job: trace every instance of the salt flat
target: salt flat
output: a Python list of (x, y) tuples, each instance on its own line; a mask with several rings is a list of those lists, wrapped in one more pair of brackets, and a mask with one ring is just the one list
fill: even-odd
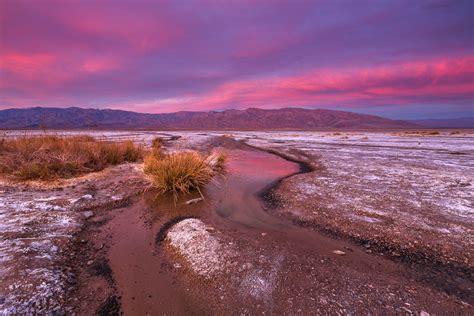
[(285, 200), (285, 207), (280, 211), (296, 218), (311, 221), (354, 237), (364, 237), (369, 240), (379, 236), (381, 241), (388, 238), (405, 249), (422, 247), (442, 257), (447, 261), (454, 260), (472, 265), (472, 254), (474, 219), (474, 139), (472, 134), (451, 134), (447, 132), (431, 136), (415, 136), (397, 133), (256, 133), (251, 136), (239, 134), (240, 138), (247, 139), (248, 143), (258, 147), (278, 150), (283, 152), (296, 149), (310, 155), (320, 168), (314, 172), (294, 176), (287, 180), (275, 191)]
[[(408, 134), (401, 132), (346, 132), (328, 131), (310, 132), (288, 131), (282, 132), (246, 131), (218, 132), (212, 131), (47, 131), (48, 134), (68, 135), (87, 134), (101, 139), (114, 140), (130, 139), (148, 146), (156, 135), (172, 140), (167, 150), (176, 151), (197, 148), (215, 136), (225, 135), (262, 149), (275, 151), (284, 155), (308, 161), (315, 170), (285, 178), (271, 193), (278, 206), (267, 211), (272, 214), (293, 220), (302, 225), (354, 240), (365, 245), (369, 251), (384, 251), (388, 256), (430, 261), (434, 263), (472, 269), (472, 259), (474, 220), (474, 136), (471, 130), (457, 133), (442, 130), (439, 135)], [(67, 300), (54, 298), (64, 296), (71, 281), (71, 272), (58, 266), (67, 254), (68, 244), (83, 224), (82, 212), (94, 207), (123, 200), (127, 196), (140, 191), (140, 170), (133, 166), (120, 166), (109, 171), (120, 178), (122, 185), (106, 180), (108, 175), (87, 177), (62, 191), (56, 187), (21, 186), (3, 181), (0, 190), (0, 275), (4, 281), (0, 289), (1, 309), (2, 313), (40, 311), (51, 312)], [(43, 131), (3, 131), (3, 137), (43, 134)], [(135, 183), (133, 189), (128, 190), (129, 179)], [(88, 196), (92, 192), (93, 201), (89, 201)]]

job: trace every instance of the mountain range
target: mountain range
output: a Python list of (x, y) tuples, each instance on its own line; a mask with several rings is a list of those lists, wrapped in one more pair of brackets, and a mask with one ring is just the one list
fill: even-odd
[(295, 129), (304, 130), (334, 128), (357, 129), (382, 129), (419, 128), (423, 123), (392, 120), (376, 116), (340, 111), (321, 109), (309, 109), (295, 108), (267, 109), (250, 108), (245, 110), (232, 110), (201, 112), (191, 112), (185, 111), (172, 113), (154, 114), (140, 113), (128, 111), (104, 109), (87, 109), (75, 107), (67, 108), (48, 108), (37, 107), (33, 108), (0, 110), (0, 128), (8, 129), (39, 128), (55, 129), (80, 128), (115, 129), (237, 129), (241, 130), (258, 129)]

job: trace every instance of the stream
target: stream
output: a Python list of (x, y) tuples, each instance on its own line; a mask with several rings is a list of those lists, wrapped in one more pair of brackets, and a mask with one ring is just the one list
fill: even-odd
[[(125, 208), (104, 227), (112, 240), (108, 255), (123, 315), (193, 315), (231, 313), (298, 313), (331, 311), (350, 312), (352, 308), (361, 311), (367, 306), (372, 306), (371, 310), (386, 310), (387, 306), (423, 306), (431, 304), (433, 291), (413, 279), (412, 274), (405, 266), (381, 256), (369, 253), (362, 247), (356, 246), (347, 241), (328, 237), (313, 230), (300, 227), (265, 210), (265, 204), (257, 194), (280, 179), (301, 171), (300, 165), (263, 151), (226, 148), (226, 152), (229, 156), (227, 174), (208, 186), (205, 191), (205, 201), (196, 204), (186, 205), (187, 200), (198, 197), (197, 193), (180, 199), (175, 207), (171, 196), (156, 197), (153, 191), (146, 192), (132, 205)], [(179, 260), (164, 244), (156, 242), (156, 237), (164, 225), (174, 218), (196, 217), (232, 239), (242, 258), (237, 259), (235, 270), (214, 278), (210, 281), (202, 280), (188, 269), (183, 269)], [(245, 270), (240, 267), (250, 261), (252, 268)], [(407, 286), (411, 286), (412, 292), (407, 293)]]

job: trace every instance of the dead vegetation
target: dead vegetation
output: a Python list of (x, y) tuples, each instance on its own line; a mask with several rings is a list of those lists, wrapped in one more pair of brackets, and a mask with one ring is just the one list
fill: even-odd
[(206, 185), (211, 182), (216, 175), (224, 173), (226, 156), (222, 153), (207, 155), (203, 155), (195, 151), (166, 154), (162, 153), (159, 146), (153, 140), (152, 151), (145, 157), (144, 166), (144, 172), (152, 178), (153, 182), (153, 187), (157, 189), (159, 194), (171, 192), (176, 203), (179, 194), (188, 194), (193, 191), (198, 191), (202, 197), (201, 189)]
[(440, 135), (442, 134), (438, 131), (434, 130), (426, 130), (422, 131), (406, 131), (402, 133), (396, 133), (395, 136), (435, 136)]
[(157, 150), (161, 150), (162, 147), (164, 143), (164, 140), (160, 137), (155, 137), (152, 141), (152, 146), (151, 146), (152, 148)]
[(110, 165), (115, 165), (126, 162), (135, 162), (143, 158), (143, 149), (131, 141), (113, 142), (99, 141), (90, 136), (61, 137), (57, 136), (37, 136), (0, 140), (0, 175), (18, 180), (52, 180), (60, 178), (69, 178), (91, 172), (99, 171)]

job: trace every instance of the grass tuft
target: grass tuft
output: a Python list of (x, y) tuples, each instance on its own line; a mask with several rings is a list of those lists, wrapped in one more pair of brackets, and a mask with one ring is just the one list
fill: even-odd
[(171, 192), (176, 203), (179, 194), (188, 194), (193, 191), (197, 191), (203, 196), (201, 190), (204, 186), (211, 182), (215, 175), (224, 173), (226, 156), (223, 154), (213, 154), (205, 156), (197, 152), (183, 152), (164, 155), (160, 154), (156, 156), (153, 152), (145, 157), (144, 170), (146, 174), (150, 175), (153, 181), (153, 186), (157, 189), (159, 194)]
[(90, 172), (99, 171), (110, 165), (116, 165), (125, 162), (134, 162), (143, 158), (143, 148), (136, 145), (131, 141), (115, 142), (98, 141), (90, 136), (61, 137), (57, 136), (38, 136), (36, 137), (25, 137), (8, 140), (3, 138), (0, 142), (0, 174), (20, 180), (51, 180), (59, 178), (69, 178)]
[(412, 136), (431, 136), (440, 135), (442, 134), (438, 131), (432, 130), (425, 130), (421, 131), (407, 131), (403, 133), (403, 135)]
[(151, 155), (156, 156), (154, 157), (158, 158), (162, 156), (162, 152), (164, 141), (161, 137), (156, 137), (152, 140), (151, 149)]
[(160, 150), (162, 147), (164, 143), (164, 142), (163, 138), (159, 137), (155, 137), (152, 141), (152, 148), (155, 149)]

